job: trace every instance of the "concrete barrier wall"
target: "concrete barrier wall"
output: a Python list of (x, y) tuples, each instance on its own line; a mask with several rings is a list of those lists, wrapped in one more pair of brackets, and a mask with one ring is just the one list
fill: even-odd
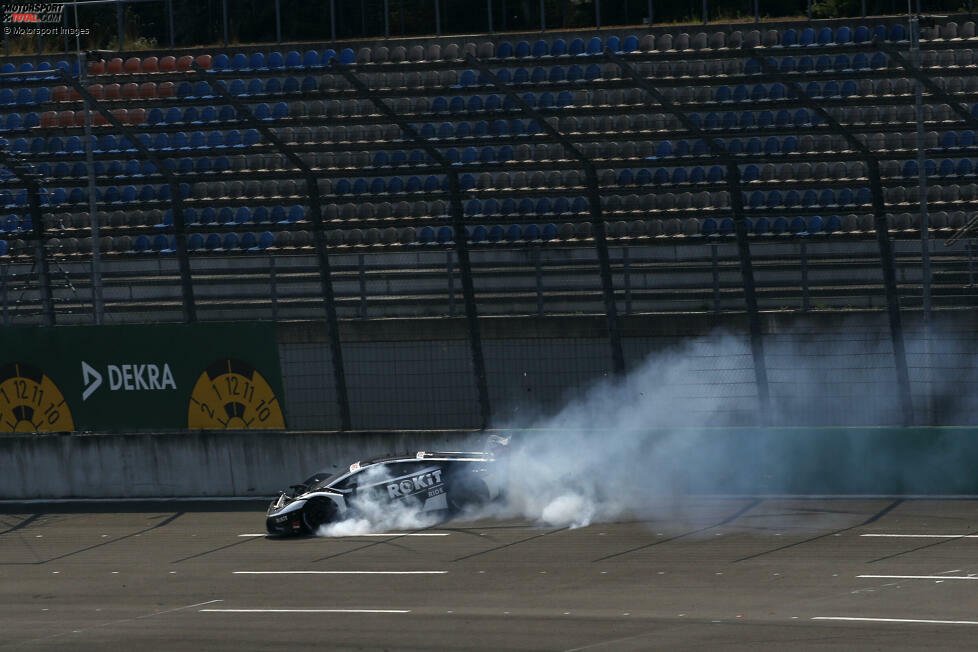
[(395, 451), (444, 450), (462, 446), (481, 447), (482, 437), (472, 438), (468, 433), (448, 431), (418, 431), (349, 433), (233, 431), (197, 433), (40, 435), (3, 435), (0, 439), (0, 499), (17, 499), (245, 496), (267, 496), (322, 469), (336, 470), (364, 458)]
[[(480, 449), (485, 436), (472, 431), (410, 431), (342, 433), (233, 431), (229, 432), (87, 435), (7, 435), (0, 437), (0, 499), (113, 498), (267, 496), (322, 469), (338, 470), (358, 460), (395, 451)], [(667, 470), (648, 467), (650, 473), (667, 472), (675, 475), (674, 489), (684, 494), (797, 494), (978, 495), (978, 428), (718, 428), (714, 429), (687, 429), (689, 446), (677, 448)], [(682, 428), (634, 432), (640, 443), (634, 450), (652, 450), (658, 443), (683, 434)], [(515, 431), (513, 443), (548, 431)], [(614, 464), (600, 466), (600, 473), (615, 473)]]

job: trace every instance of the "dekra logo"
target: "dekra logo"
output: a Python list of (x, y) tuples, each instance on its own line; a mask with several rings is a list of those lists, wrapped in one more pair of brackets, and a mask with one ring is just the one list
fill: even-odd
[[(168, 364), (159, 365), (155, 364), (136, 364), (106, 365), (110, 391), (147, 391), (177, 389), (172, 372)], [(84, 389), (82, 396), (83, 401), (88, 399), (103, 383), (103, 374), (83, 360), (81, 363)]]

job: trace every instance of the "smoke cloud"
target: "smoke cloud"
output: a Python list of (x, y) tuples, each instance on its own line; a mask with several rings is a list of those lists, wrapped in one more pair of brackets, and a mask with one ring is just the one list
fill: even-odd
[[(978, 437), (886, 428), (902, 422), (890, 339), (881, 317), (845, 318), (830, 326), (796, 321), (764, 339), (772, 399), (769, 413), (759, 414), (752, 359), (747, 336), (722, 332), (674, 343), (648, 355), (622, 379), (604, 378), (568, 397), (553, 413), (525, 417), (539, 406), (527, 403), (514, 412), (524, 416), (496, 426), (512, 433), (510, 444), (499, 457), (497, 478), (505, 490), (500, 500), (462, 517), (524, 518), (544, 526), (573, 528), (624, 517), (651, 518), (676, 515), (676, 498), (684, 495), (913, 494), (978, 493), (973, 467), (978, 458)], [(916, 418), (944, 423), (974, 423), (978, 405), (970, 389), (978, 385), (972, 330), (959, 328), (926, 335), (920, 330), (906, 335)], [(362, 504), (360, 516), (323, 528), (322, 535), (331, 536), (431, 526), (436, 516), (384, 504)], [(861, 430), (831, 428), (840, 425), (866, 427)]]

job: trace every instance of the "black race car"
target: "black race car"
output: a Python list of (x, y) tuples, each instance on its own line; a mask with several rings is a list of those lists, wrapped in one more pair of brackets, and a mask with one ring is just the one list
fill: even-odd
[(266, 528), (270, 534), (315, 534), (321, 526), (362, 515), (364, 506), (385, 509), (408, 509), (449, 518), (468, 507), (486, 503), (500, 495), (500, 467), (495, 454), (507, 441), (497, 438), (489, 448), (495, 452), (421, 452), (399, 455), (388, 455), (354, 463), (339, 473), (318, 473), (283, 492), (270, 504), (266, 516)]

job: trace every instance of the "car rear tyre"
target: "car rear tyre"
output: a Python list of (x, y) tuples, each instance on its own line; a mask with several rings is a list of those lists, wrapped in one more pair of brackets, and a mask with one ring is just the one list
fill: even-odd
[(332, 500), (322, 497), (317, 497), (309, 500), (306, 504), (303, 510), (303, 521), (309, 534), (315, 534), (321, 526), (330, 522), (334, 519), (337, 509), (335, 504)]
[(456, 482), (450, 487), (448, 499), (449, 507), (451, 513), (456, 514), (468, 508), (488, 503), (490, 496), (489, 490), (485, 482), (479, 479), (468, 479), (462, 482)]

